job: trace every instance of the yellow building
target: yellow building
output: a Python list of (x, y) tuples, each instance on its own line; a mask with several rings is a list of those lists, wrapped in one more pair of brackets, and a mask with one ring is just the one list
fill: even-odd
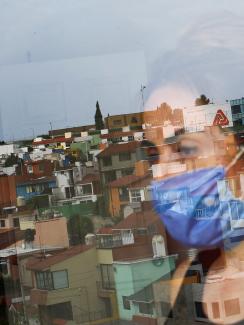
[(99, 271), (99, 267), (97, 264), (97, 252), (94, 246), (77, 245), (60, 253), (46, 256), (45, 258), (31, 258), (28, 262), (26, 266), (32, 272), (33, 288), (31, 291), (30, 299), (31, 305), (38, 305), (39, 317), (42, 324), (53, 324), (59, 319), (67, 321), (71, 324), (93, 324), (102, 323), (103, 320), (110, 319), (111, 313), (110, 299), (106, 297), (102, 297), (98, 295)]
[(134, 113), (124, 114), (109, 116), (105, 118), (105, 124), (106, 128), (111, 129), (118, 128), (122, 128), (126, 126), (135, 126), (139, 127), (140, 126), (144, 123), (143, 120), (143, 113), (139, 112), (140, 113)]

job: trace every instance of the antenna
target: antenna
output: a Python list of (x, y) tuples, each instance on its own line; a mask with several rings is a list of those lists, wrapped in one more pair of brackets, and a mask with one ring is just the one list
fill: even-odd
[(140, 92), (141, 92), (142, 106), (142, 111), (144, 111), (144, 105), (145, 107), (144, 98), (144, 89), (147, 87), (143, 85), (141, 85)]

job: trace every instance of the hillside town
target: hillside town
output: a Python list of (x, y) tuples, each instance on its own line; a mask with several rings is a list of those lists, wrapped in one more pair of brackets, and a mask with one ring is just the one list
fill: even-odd
[[(181, 324), (182, 313), (188, 324), (207, 323), (214, 319), (218, 324), (231, 323), (244, 316), (244, 301), (241, 295), (244, 289), (244, 255), (240, 249), (230, 253), (229, 247), (238, 247), (244, 239), (244, 211), (242, 207), (244, 194), (244, 158), (240, 153), (244, 145), (244, 98), (229, 100), (222, 104), (202, 103), (200, 98), (195, 106), (187, 108), (173, 108), (164, 102), (152, 110), (103, 117), (99, 101), (94, 106), (94, 124), (82, 125), (60, 129), (50, 129), (48, 133), (29, 139), (22, 139), (12, 142), (1, 142), (0, 149), (0, 267), (1, 275), (0, 324), (58, 325), (63, 324), (139, 324), (144, 325)], [(223, 160), (228, 166), (228, 175), (218, 182), (218, 200), (224, 202), (224, 197), (229, 189), (233, 198), (229, 204), (227, 219), (232, 234), (224, 242), (224, 247), (215, 246), (203, 251), (181, 245), (165, 227), (155, 207), (154, 182), (204, 167), (207, 161), (217, 165)], [(179, 140), (186, 132), (196, 135), (204, 133), (208, 136), (207, 153), (196, 157), (192, 149), (185, 154), (184, 159), (179, 154), (180, 149)], [(177, 298), (181, 300), (180, 306), (172, 304), (172, 289), (176, 296), (181, 282), (183, 288)], [(197, 209), (197, 218), (207, 218), (210, 207)], [(202, 294), (207, 286), (211, 295)], [(168, 149), (172, 153), (167, 161)]]

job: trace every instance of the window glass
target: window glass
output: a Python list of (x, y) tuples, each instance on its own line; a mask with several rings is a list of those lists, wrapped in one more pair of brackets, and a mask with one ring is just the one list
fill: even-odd
[(131, 198), (131, 202), (140, 202), (142, 198), (141, 197), (141, 190), (137, 189), (133, 189), (135, 190), (130, 190)]
[(0, 220), (0, 225), (1, 227), (5, 227), (5, 220)]
[(62, 270), (64, 271), (58, 271), (52, 272), (53, 284), (54, 289), (60, 289), (67, 288), (68, 286), (68, 275), (66, 270)]
[(123, 153), (119, 153), (119, 160), (122, 161), (126, 161), (131, 159), (131, 154), (128, 152), (121, 152)]
[(124, 296), (122, 297), (123, 303), (123, 308), (126, 310), (130, 310), (131, 309), (130, 304), (130, 302), (126, 296)]
[(207, 316), (206, 317), (207, 309), (207, 304), (202, 302), (195, 302), (195, 308), (196, 316), (199, 318), (206, 318)]
[(153, 313), (153, 308), (151, 303), (145, 303), (141, 302), (137, 305), (139, 305), (139, 312), (142, 314), (152, 315)]

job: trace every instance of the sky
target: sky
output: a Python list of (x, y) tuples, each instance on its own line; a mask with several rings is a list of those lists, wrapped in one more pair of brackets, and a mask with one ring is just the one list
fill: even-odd
[[(0, 0), (0, 99), (2, 134), (5, 138), (13, 138), (30, 135), (34, 132), (47, 131), (51, 119), (55, 128), (75, 124), (93, 123), (95, 100), (100, 99), (103, 115), (137, 111), (141, 109), (140, 92), (141, 83), (147, 87), (144, 92), (146, 109), (151, 109), (163, 102), (167, 102), (175, 107), (190, 106), (199, 94), (204, 93), (216, 102), (244, 96), (243, 86), (244, 66), (244, 2), (240, 0), (184, 0), (125, 0), (121, 1), (103, 0)], [(50, 77), (53, 81), (53, 71), (59, 64), (63, 73), (57, 73), (55, 81), (50, 86)], [(24, 123), (19, 121), (25, 113), (24, 106), (28, 108)], [(42, 105), (44, 114), (41, 118), (38, 114)], [(67, 94), (69, 86), (73, 84), (72, 91)], [(94, 64), (99, 72), (94, 74)], [(61, 113), (61, 117), (55, 118)]]

